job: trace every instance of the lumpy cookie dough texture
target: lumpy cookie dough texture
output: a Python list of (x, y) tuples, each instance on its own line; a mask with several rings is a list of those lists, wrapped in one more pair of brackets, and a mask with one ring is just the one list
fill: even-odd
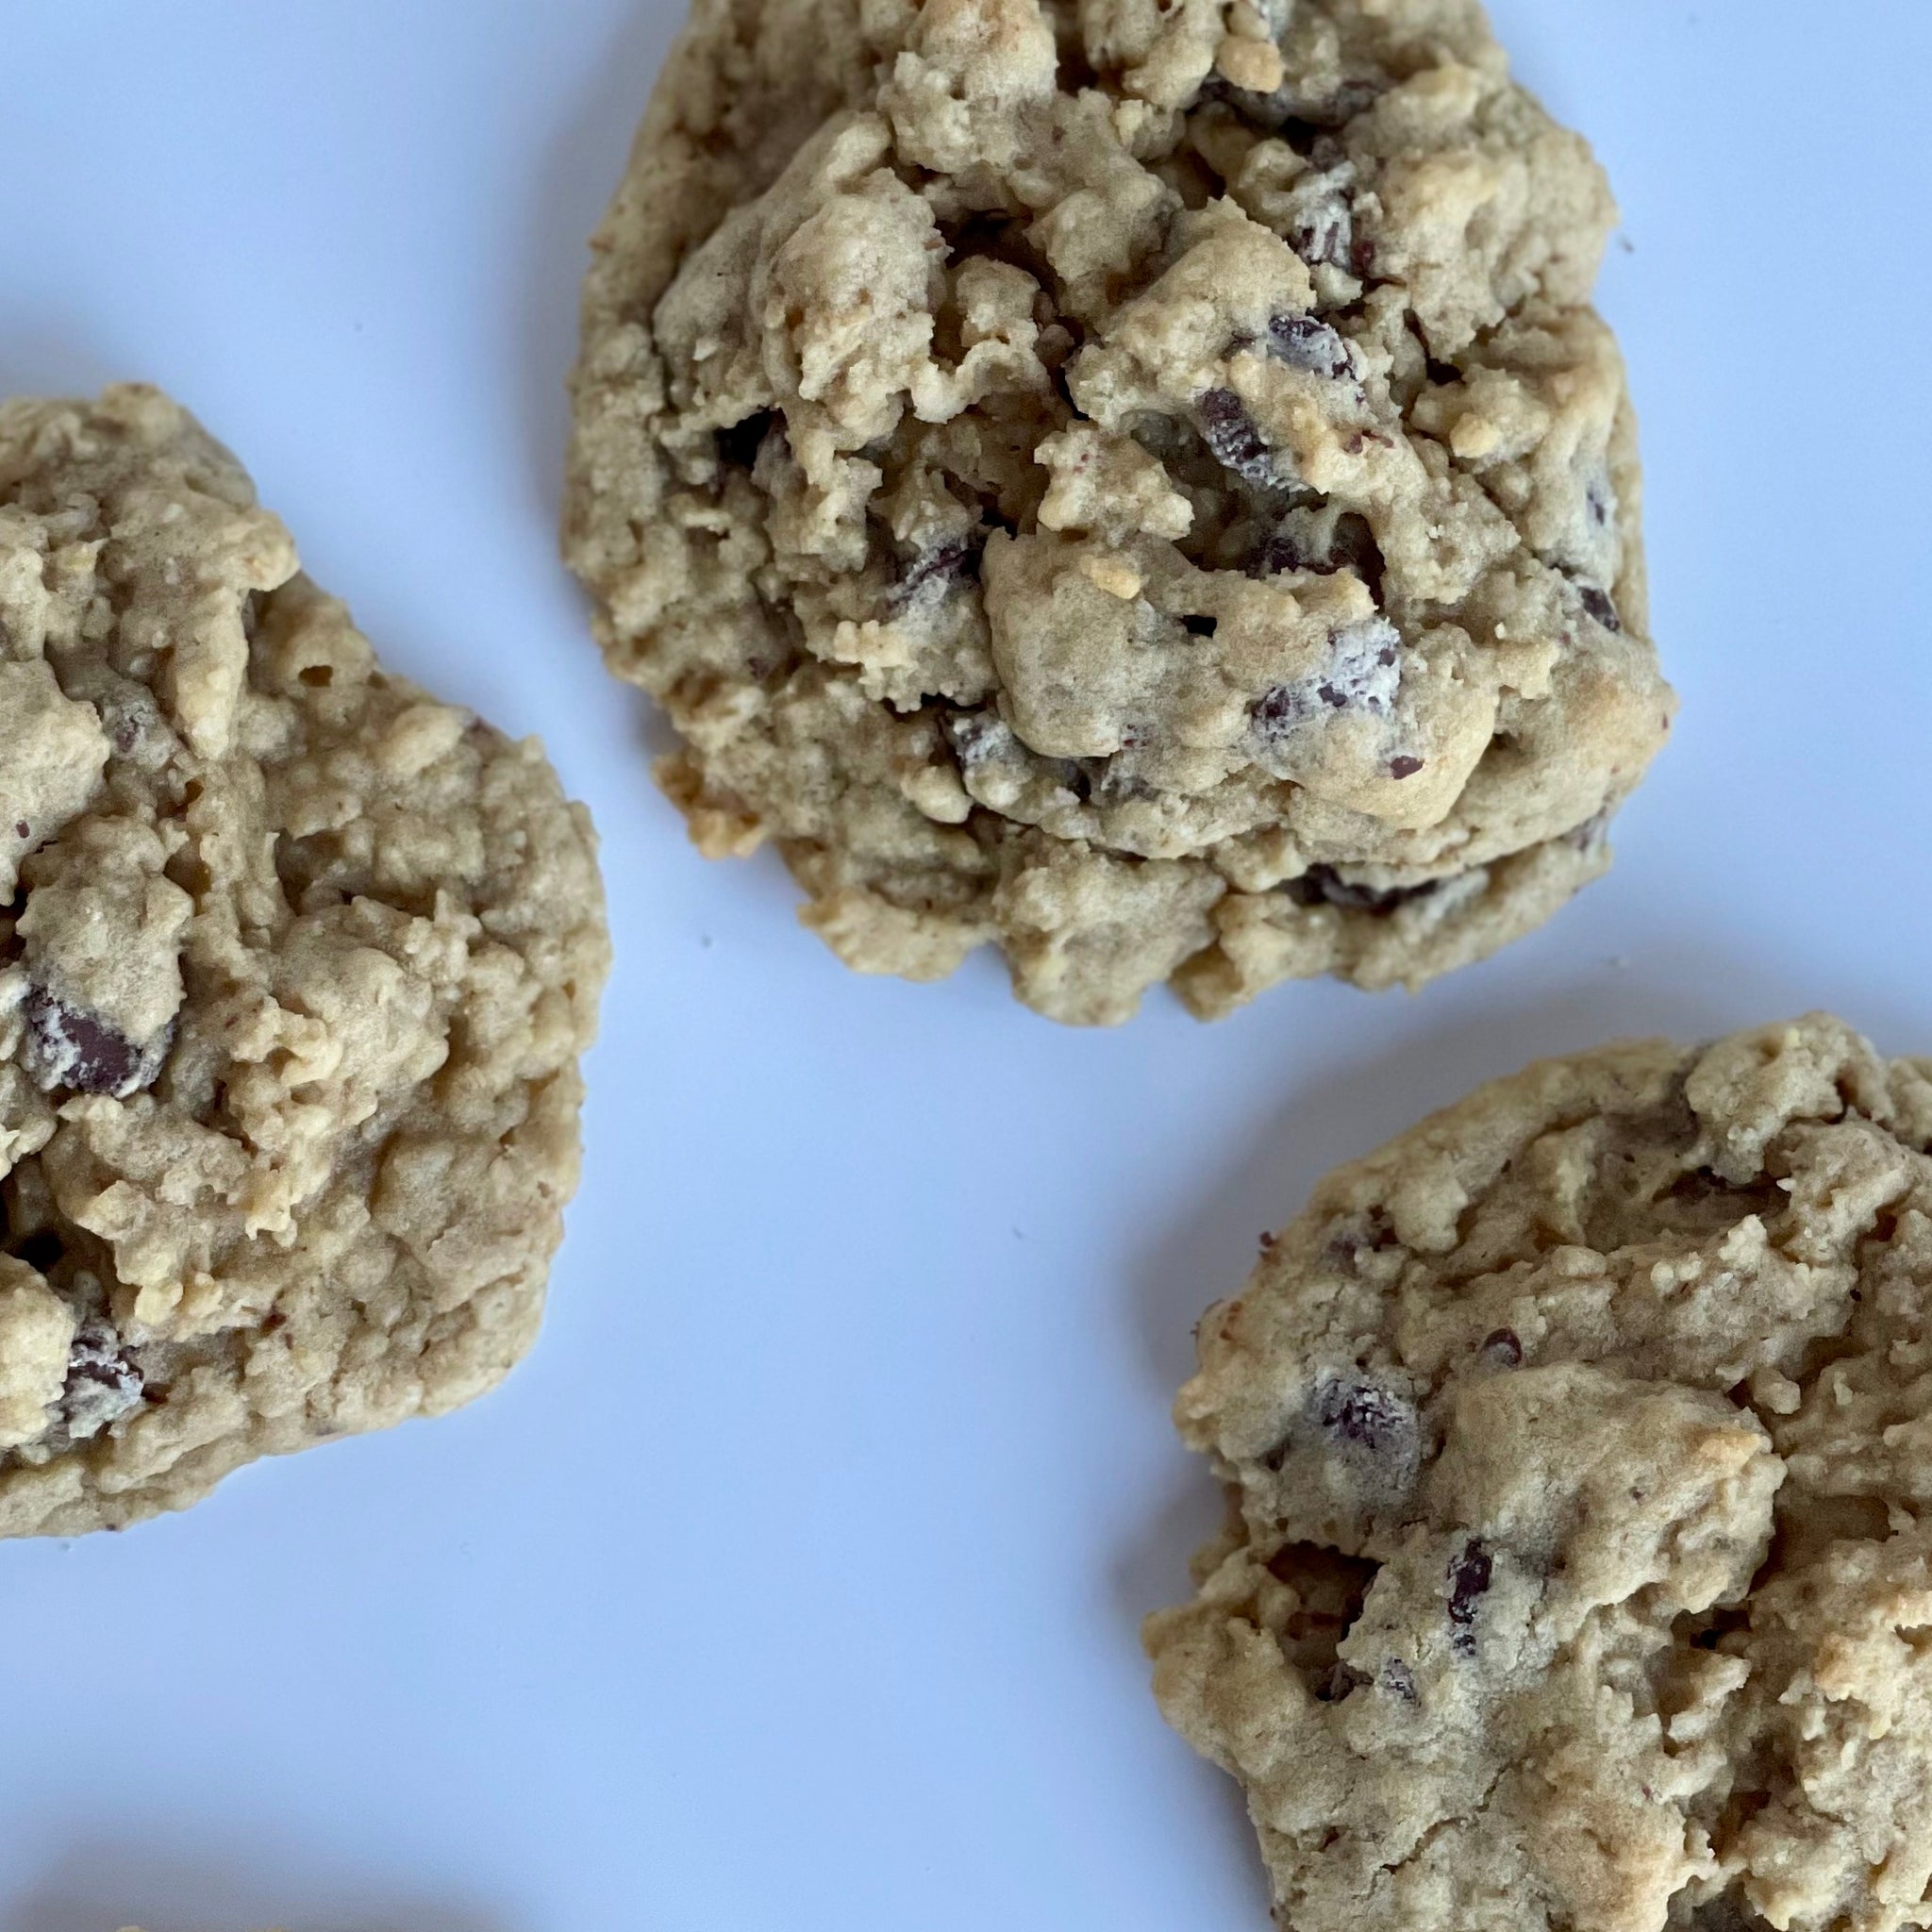
[(295, 548), (231, 456), (154, 390), (127, 387), (88, 403), (0, 403), (0, 1534), (83, 1532), (191, 1503), (242, 1461), (458, 1406), (495, 1383), (534, 1338), (548, 1262), (577, 1173), (578, 1055), (591, 1040), (608, 954), (591, 831), (531, 741), (521, 744), (383, 671), (342, 608), (298, 574)]
[(1158, 1701), (1178, 1730), (1244, 1784), (1283, 1926), (1297, 1932), (1657, 1932), (1666, 1929), (1885, 1932), (1932, 1922), (1932, 1060), (1886, 1060), (1842, 1024), (1817, 1015), (1687, 1052), (1660, 1042), (1615, 1046), (1496, 1082), (1322, 1184), (1304, 1215), (1270, 1242), (1241, 1298), (1208, 1311), (1177, 1421), (1229, 1487), (1228, 1529), (1197, 1561), (1197, 1600), (1148, 1624)]
[(566, 539), (612, 669), (656, 694), (684, 741), (659, 772), (704, 852), (723, 857), (774, 841), (809, 896), (804, 918), (855, 968), (932, 978), (986, 941), (1004, 948), (1022, 999), (1063, 1021), (1116, 1022), (1165, 977), (1201, 1015), (1221, 1015), (1283, 976), (1336, 973), (1367, 986), (1422, 982), (1535, 926), (1607, 862), (1603, 827), (1661, 742), (1673, 706), (1648, 638), (1634, 427), (1616, 344), (1587, 302), (1614, 209), (1590, 152), (1516, 87), (1474, 0), (700, 0), (645, 118), (588, 280)]

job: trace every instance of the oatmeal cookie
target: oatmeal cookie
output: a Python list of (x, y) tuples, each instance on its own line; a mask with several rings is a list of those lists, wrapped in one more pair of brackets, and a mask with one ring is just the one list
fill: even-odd
[(1196, 1601), (1148, 1622), (1158, 1699), (1178, 1730), (1244, 1784), (1283, 1926), (1309, 1932), (1888, 1932), (1932, 1922), (1932, 1059), (1886, 1060), (1845, 1024), (1818, 1014), (1689, 1051), (1660, 1042), (1611, 1046), (1495, 1082), (1329, 1179), (1265, 1253), (1241, 1297), (1208, 1311), (1176, 1419), (1229, 1487), (1229, 1526), (1196, 1563)]
[(79, 1533), (190, 1504), (242, 1461), (457, 1406), (492, 1386), (529, 1345), (577, 1164), (578, 1056), (591, 1040), (608, 954), (591, 829), (541, 754), (383, 671), (342, 607), (299, 575), (295, 548), (232, 456), (154, 390), (125, 386), (92, 403), (0, 403), (0, 1534)]
[(1114, 1023), (1163, 978), (1202, 1016), (1222, 1015), (1280, 978), (1335, 973), (1367, 987), (1420, 983), (1535, 927), (1607, 862), (1604, 827), (1662, 741), (1674, 706), (1647, 633), (1635, 432), (1617, 345), (1588, 302), (1614, 208), (1590, 151), (1515, 86), (1474, 0), (696, 0), (599, 234), (586, 292), (565, 540), (611, 669), (655, 694), (684, 741), (658, 774), (706, 854), (741, 855), (773, 840), (808, 893), (804, 920), (856, 969), (935, 978), (987, 941), (1004, 949), (1021, 999), (1060, 1021)]

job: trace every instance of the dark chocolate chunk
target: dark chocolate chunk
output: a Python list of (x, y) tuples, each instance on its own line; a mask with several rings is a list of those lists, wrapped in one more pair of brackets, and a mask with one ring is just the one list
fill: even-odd
[(1310, 267), (1327, 265), (1348, 272), (1352, 265), (1354, 225), (1352, 202), (1347, 189), (1352, 171), (1338, 169), (1309, 172), (1298, 181), (1288, 196), (1284, 234), (1291, 247)]
[(59, 1404), (59, 1417), (75, 1437), (89, 1437), (141, 1405), (146, 1392), (142, 1372), (116, 1330), (98, 1315), (81, 1322), (71, 1346), (66, 1381)]
[(17, 821), (14, 828), (16, 836), (23, 841), (28, 840), (31, 835), (30, 824), (26, 820)]
[(1449, 1563), (1447, 1576), (1449, 1593), (1447, 1613), (1452, 1628), (1452, 1645), (1460, 1655), (1473, 1656), (1475, 1648), (1474, 1626), (1480, 1602), (1491, 1586), (1493, 1568), (1491, 1555), (1480, 1540), (1472, 1538)]
[(1265, 577), (1286, 572), (1304, 572), (1329, 576), (1348, 568), (1360, 577), (1379, 606), (1386, 569), (1384, 558), (1368, 520), (1356, 511), (1336, 511), (1332, 507), (1322, 510), (1295, 509), (1285, 515), (1248, 570), (1251, 576)]
[(1435, 891), (1443, 881), (1429, 880), (1414, 886), (1379, 889), (1345, 880), (1333, 867), (1322, 863), (1285, 884), (1284, 889), (1296, 904), (1307, 908), (1329, 906), (1341, 910), (1364, 912), (1386, 917), (1406, 904)]
[(1343, 127), (1375, 101), (1383, 91), (1380, 83), (1361, 77), (1343, 80), (1333, 91), (1320, 95), (1307, 92), (1291, 78), (1272, 93), (1265, 94), (1236, 88), (1217, 75), (1210, 75), (1201, 89), (1201, 100), (1224, 99), (1249, 124), (1277, 135), (1303, 154), (1324, 145), (1324, 136)]
[(1413, 1455), (1417, 1439), (1417, 1418), (1413, 1405), (1404, 1395), (1379, 1383), (1359, 1377), (1330, 1377), (1318, 1385), (1314, 1397), (1314, 1416), (1321, 1428), (1334, 1442), (1360, 1449), (1374, 1457), (1406, 1460)]
[(1222, 465), (1251, 481), (1266, 485), (1282, 481), (1274, 455), (1239, 396), (1230, 389), (1215, 388), (1203, 391), (1196, 404), (1203, 439), (1213, 457)]
[(1412, 1672), (1402, 1659), (1391, 1657), (1383, 1660), (1378, 1673), (1379, 1681), (1385, 1690), (1406, 1703), (1412, 1705), (1419, 1703), (1419, 1693)]
[(1424, 770), (1424, 762), (1422, 758), (1407, 755), (1401, 755), (1390, 759), (1389, 770), (1391, 776), (1397, 780), (1406, 779)]
[(888, 607), (894, 614), (925, 598), (941, 599), (958, 583), (978, 577), (984, 534), (976, 530), (944, 539), (899, 564), (899, 576), (887, 594)]
[(1322, 703), (1332, 708), (1356, 708), (1378, 714), (1389, 710), (1400, 684), (1399, 656), (1402, 643), (1400, 632), (1387, 619), (1378, 617), (1345, 626), (1331, 636), (1332, 660), (1316, 691)]
[(28, 1030), (27, 1070), (44, 1091), (65, 1087), (81, 1092), (121, 1097), (151, 1083), (159, 1069), (161, 1055), (144, 1053), (103, 1017), (64, 1002), (42, 988), (33, 987), (27, 994), (25, 1008)]
[(1250, 715), (1265, 748), (1311, 717), (1348, 707), (1379, 715), (1389, 712), (1399, 691), (1401, 634), (1387, 619), (1379, 616), (1342, 626), (1329, 637), (1329, 662), (1319, 670), (1292, 683), (1272, 688), (1257, 700)]
[(1579, 597), (1587, 613), (1603, 627), (1613, 632), (1621, 632), (1623, 628), (1621, 617), (1609, 593), (1598, 586), (1584, 583), (1577, 586)]
[(1295, 368), (1331, 379), (1353, 377), (1354, 366), (1347, 343), (1337, 330), (1309, 314), (1282, 314), (1270, 319), (1267, 347), (1273, 356)]
[(721, 461), (732, 467), (747, 470), (753, 467), (767, 434), (778, 420), (775, 410), (761, 410), (735, 425), (715, 431), (718, 454)]

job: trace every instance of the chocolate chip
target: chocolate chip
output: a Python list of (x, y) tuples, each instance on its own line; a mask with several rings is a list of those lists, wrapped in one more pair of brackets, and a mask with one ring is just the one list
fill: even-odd
[(1422, 771), (1424, 766), (1424, 760), (1411, 756), (1401, 755), (1390, 759), (1389, 770), (1391, 776), (1397, 780), (1404, 780)]
[(1474, 1626), (1479, 1603), (1491, 1588), (1493, 1569), (1491, 1555), (1480, 1540), (1472, 1538), (1459, 1553), (1451, 1559), (1447, 1574), (1449, 1591), (1447, 1613), (1452, 1628), (1452, 1645), (1460, 1655), (1473, 1656), (1475, 1648)]
[(1512, 1328), (1503, 1327), (1492, 1331), (1480, 1344), (1480, 1354), (1489, 1361), (1497, 1367), (1511, 1368), (1520, 1365), (1523, 1359), (1523, 1350), (1520, 1339)]
[(887, 594), (888, 608), (896, 614), (926, 597), (936, 601), (944, 597), (958, 583), (978, 577), (983, 535), (978, 530), (946, 538), (900, 563), (898, 578)]
[(153, 1082), (166, 1053), (145, 1053), (104, 1018), (70, 1004), (36, 986), (27, 994), (25, 1008), (28, 1030), (26, 1069), (44, 1091), (65, 1087), (86, 1093), (122, 1097)]
[(1352, 242), (1350, 266), (1357, 279), (1368, 280), (1374, 276), (1377, 259), (1377, 247), (1372, 238), (1357, 237)]
[(1579, 596), (1585, 609), (1600, 625), (1612, 632), (1621, 632), (1623, 628), (1621, 617), (1610, 595), (1602, 588), (1589, 584), (1579, 584), (1577, 588)]
[(1184, 629), (1190, 634), (1209, 639), (1214, 636), (1218, 627), (1218, 620), (1210, 615), (1185, 615), (1181, 620)]
[(17, 821), (14, 828), (16, 836), (23, 841), (30, 840), (31, 832), (30, 824), (26, 820)]
[(1378, 1458), (1405, 1459), (1415, 1451), (1418, 1420), (1413, 1406), (1406, 1397), (1379, 1383), (1361, 1378), (1331, 1377), (1319, 1384), (1314, 1395), (1314, 1416), (1322, 1430), (1336, 1442), (1358, 1448)]
[(1341, 910), (1365, 912), (1378, 916), (1388, 916), (1403, 906), (1436, 891), (1443, 881), (1430, 880), (1412, 886), (1379, 889), (1345, 880), (1333, 867), (1324, 864), (1311, 867), (1307, 873), (1287, 882), (1283, 889), (1296, 904), (1305, 908), (1326, 906)]
[(1284, 236), (1294, 252), (1310, 267), (1328, 265), (1347, 272), (1352, 266), (1354, 234), (1353, 206), (1348, 191), (1353, 170), (1342, 169), (1308, 173), (1299, 180), (1287, 197)]
[(142, 1404), (144, 1394), (144, 1375), (116, 1330), (100, 1317), (91, 1317), (79, 1324), (70, 1350), (67, 1376), (59, 1406), (59, 1416), (73, 1436), (90, 1437)]
[(1386, 569), (1385, 561), (1368, 520), (1357, 512), (1338, 510), (1331, 506), (1321, 510), (1294, 509), (1285, 515), (1250, 567), (1249, 575), (1260, 578), (1291, 571), (1330, 575), (1348, 568), (1360, 577), (1379, 606)]
[(1354, 376), (1354, 365), (1347, 343), (1335, 328), (1308, 314), (1284, 314), (1272, 317), (1268, 328), (1268, 352), (1291, 367), (1332, 379)]
[(1374, 102), (1383, 90), (1379, 83), (1365, 78), (1346, 79), (1328, 93), (1307, 93), (1291, 80), (1272, 93), (1264, 94), (1236, 88), (1218, 75), (1210, 75), (1201, 89), (1201, 99), (1224, 99), (1252, 125), (1277, 135), (1303, 153), (1318, 145), (1328, 132), (1343, 127)]
[(753, 467), (766, 436), (778, 420), (775, 410), (761, 410), (733, 425), (715, 431), (718, 457), (723, 463), (740, 469), (748, 470)]
[(1274, 456), (1239, 396), (1230, 389), (1215, 388), (1203, 391), (1196, 404), (1203, 439), (1213, 457), (1223, 466), (1251, 481), (1264, 485), (1281, 481)]
[(1379, 1681), (1386, 1691), (1406, 1703), (1415, 1706), (1419, 1701), (1419, 1695), (1413, 1674), (1401, 1659), (1391, 1657), (1383, 1660), (1378, 1673)]
[(1389, 712), (1399, 691), (1401, 634), (1387, 619), (1379, 616), (1342, 626), (1330, 634), (1328, 662), (1313, 674), (1295, 682), (1271, 689), (1257, 701), (1250, 716), (1264, 743), (1278, 740), (1293, 727), (1327, 710), (1353, 708), (1379, 715)]

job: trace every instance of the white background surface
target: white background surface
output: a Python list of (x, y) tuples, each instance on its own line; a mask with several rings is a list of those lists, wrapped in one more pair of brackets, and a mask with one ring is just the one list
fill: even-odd
[(1502, 0), (1497, 21), (1526, 81), (1599, 145), (1627, 215), (1604, 281), (1644, 415), (1657, 631), (1685, 705), (1677, 738), (1618, 826), (1618, 869), (1543, 934), (1415, 999), (1293, 986), (1208, 1030), (1161, 995), (1124, 1031), (1064, 1033), (1013, 1005), (991, 958), (933, 989), (853, 978), (796, 924), (778, 864), (705, 865), (645, 779), (641, 705), (599, 670), (553, 541), (580, 256), (675, 22), (668, 0), (0, 0), (6, 83), (0, 192), (0, 390), (58, 392), (138, 375), (168, 385), (232, 445), (393, 665), (546, 744), (602, 827), (619, 962), (592, 1065), (587, 1168), (539, 1350), (500, 1392), (462, 1415), (248, 1470), (190, 1515), (75, 1543), (0, 1545), (0, 1932), (240, 1932), (274, 1920), (300, 1932), (1260, 1932), (1266, 1910), (1232, 1791), (1164, 1731), (1146, 1694), (1137, 1620), (1185, 1589), (1184, 1559), (1215, 1507), (1165, 1422), (1200, 1306), (1240, 1284), (1259, 1231), (1289, 1217), (1320, 1172), (1524, 1058), (1637, 1029), (1697, 1034), (1829, 1004), (1897, 1051), (1932, 1051), (1924, 815), (1932, 786), (1926, 347), (1932, 325), (1923, 118), (1932, 13), (1916, 0)]

